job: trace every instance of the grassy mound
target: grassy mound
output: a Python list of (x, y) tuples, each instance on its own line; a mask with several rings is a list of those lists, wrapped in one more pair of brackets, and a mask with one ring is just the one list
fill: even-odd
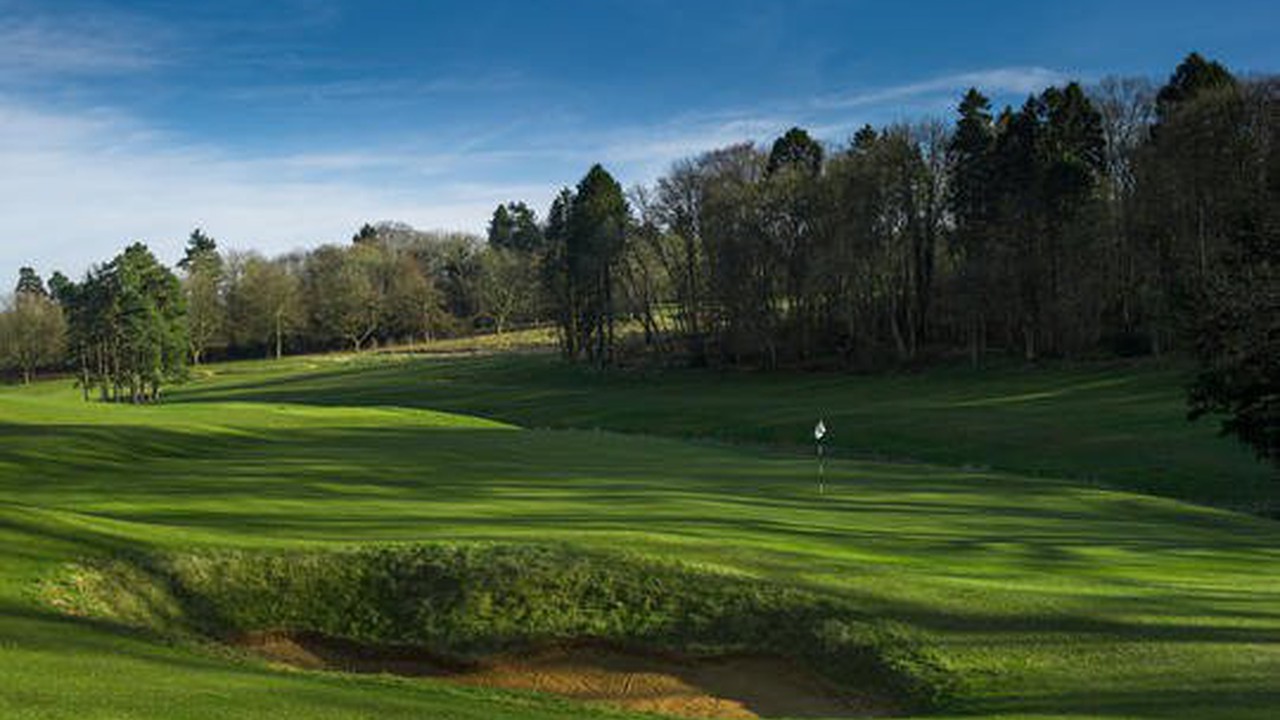
[(377, 547), (335, 551), (229, 551), (162, 555), (77, 569), (47, 593), (63, 609), (165, 631), (187, 631), (224, 640), (261, 631), (312, 633), (375, 645), (414, 645), (458, 659), (587, 639), (629, 649), (709, 656), (743, 653), (777, 656), (800, 662), (848, 692), (876, 697), (905, 710), (923, 710), (945, 703), (951, 679), (901, 631), (863, 616), (837, 600), (744, 578), (617, 554), (584, 552), (560, 546), (469, 543)]

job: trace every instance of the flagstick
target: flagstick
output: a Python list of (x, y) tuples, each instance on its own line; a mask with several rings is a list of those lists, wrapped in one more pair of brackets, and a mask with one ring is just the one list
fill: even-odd
[(819, 466), (819, 487), (820, 495), (825, 494), (825, 461), (822, 442), (817, 443)]
[(813, 431), (819, 468), (819, 491), (820, 495), (825, 494), (825, 466), (824, 447), (823, 442), (827, 434), (827, 429), (824, 421), (820, 418), (815, 426)]

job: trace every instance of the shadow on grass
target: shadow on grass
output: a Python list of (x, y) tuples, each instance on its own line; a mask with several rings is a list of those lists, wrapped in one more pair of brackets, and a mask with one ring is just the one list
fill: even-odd
[[(1030, 700), (1016, 700), (985, 709), (984, 716), (994, 709), (1001, 712), (1059, 715), (1079, 715), (1083, 717), (1122, 717), (1160, 719), (1211, 717), (1229, 717), (1241, 720), (1249, 719), (1268, 720), (1275, 717), (1276, 709), (1280, 707), (1280, 688), (1249, 686), (1231, 682), (1230, 678), (1223, 678), (1221, 683), (1212, 689), (1193, 689), (1161, 688), (1157, 690), (1131, 692), (1107, 689), (1082, 689), (1078, 692), (1055, 694)], [(1231, 715), (1225, 715), (1223, 710), (1229, 708)]]
[[(1266, 521), (1145, 501), (1099, 499), (1083, 506), (1072, 488), (1007, 478), (949, 475), (927, 467), (900, 469), (891, 477), (866, 476), (864, 467), (832, 466), (833, 495), (814, 495), (804, 462), (687, 447), (678, 443), (601, 434), (453, 429), (335, 428), (274, 430), (266, 437), (243, 434), (216, 437), (137, 425), (2, 425), (0, 458), (20, 462), (26, 471), (3, 480), (8, 496), (33, 505), (63, 508), (86, 520), (82, 526), (9, 511), (0, 516), (0, 531), (65, 545), (58, 554), (108, 554), (193, 531), (208, 531), (235, 541), (415, 539), (448, 536), (498, 538), (538, 537), (593, 538), (604, 544), (642, 532), (658, 539), (770, 549), (768, 557), (786, 556), (783, 548), (801, 544), (809, 550), (795, 561), (812, 573), (829, 557), (829, 574), (858, 573), (859, 565), (844, 554), (850, 549), (871, 551), (899, 562), (920, 563), (924, 576), (963, 573), (994, 583), (1062, 575), (1147, 596), (1135, 606), (1113, 598), (1099, 599), (1099, 616), (1018, 611), (984, 614), (880, 599), (853, 584), (840, 588), (877, 612), (922, 628), (1016, 634), (1043, 633), (1168, 642), (1277, 643), (1277, 632), (1256, 627), (1277, 619), (1264, 609), (1280, 598), (1267, 587), (1225, 598), (1191, 588), (1168, 592), (1163, 570), (1199, 553), (1198, 567), (1220, 574), (1226, 561), (1245, 573), (1252, 562), (1273, 562), (1280, 534)], [(1114, 618), (1136, 610), (1200, 617), (1196, 622), (1132, 622)], [(1109, 575), (1124, 567), (1134, 568), (1133, 578)]]
[(1233, 442), (1216, 436), (1212, 423), (1188, 424), (1177, 373), (1164, 369), (1084, 366), (1076, 369), (961, 372), (944, 369), (929, 373), (855, 377), (843, 375), (727, 372), (677, 370), (658, 372), (595, 371), (566, 365), (548, 357), (494, 356), (474, 358), (413, 360), (390, 363), (365, 362), (261, 379), (236, 378), (178, 389), (172, 399), (179, 403), (237, 400), (326, 406), (399, 406), (473, 414), (530, 427), (590, 428), (801, 449), (814, 418), (822, 414), (833, 429), (832, 449), (881, 457), (992, 467), (1015, 472), (1073, 479), (1078, 484), (1118, 488), (1245, 510), (1264, 515), (1280, 509), (1280, 486), (1273, 471)]

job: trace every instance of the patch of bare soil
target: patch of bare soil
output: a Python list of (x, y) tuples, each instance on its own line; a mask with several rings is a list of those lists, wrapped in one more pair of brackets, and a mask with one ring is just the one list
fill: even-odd
[(894, 708), (882, 699), (860, 698), (838, 692), (827, 683), (783, 659), (758, 656), (730, 656), (699, 659), (660, 654), (628, 652), (588, 642), (561, 645), (522, 653), (491, 656), (477, 661), (463, 661), (433, 654), (416, 647), (370, 646), (307, 633), (254, 633), (237, 638), (233, 643), (267, 659), (302, 669), (324, 669), (360, 673), (386, 673), (411, 677), (435, 677), (465, 685), (538, 691), (632, 710), (695, 718), (733, 718), (808, 717), (846, 718), (894, 715)]

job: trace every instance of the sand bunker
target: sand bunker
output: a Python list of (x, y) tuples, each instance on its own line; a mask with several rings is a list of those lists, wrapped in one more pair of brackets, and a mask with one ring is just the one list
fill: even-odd
[(325, 669), (361, 673), (387, 673), (412, 677), (434, 677), (466, 685), (537, 691), (634, 710), (695, 718), (848, 717), (884, 716), (894, 714), (883, 702), (841, 695), (826, 683), (779, 658), (743, 656), (696, 659), (668, 655), (628, 652), (589, 642), (566, 644), (523, 653), (499, 655), (470, 663), (439, 656), (414, 647), (377, 647), (306, 633), (254, 633), (237, 638), (234, 644), (275, 662), (306, 669)]

